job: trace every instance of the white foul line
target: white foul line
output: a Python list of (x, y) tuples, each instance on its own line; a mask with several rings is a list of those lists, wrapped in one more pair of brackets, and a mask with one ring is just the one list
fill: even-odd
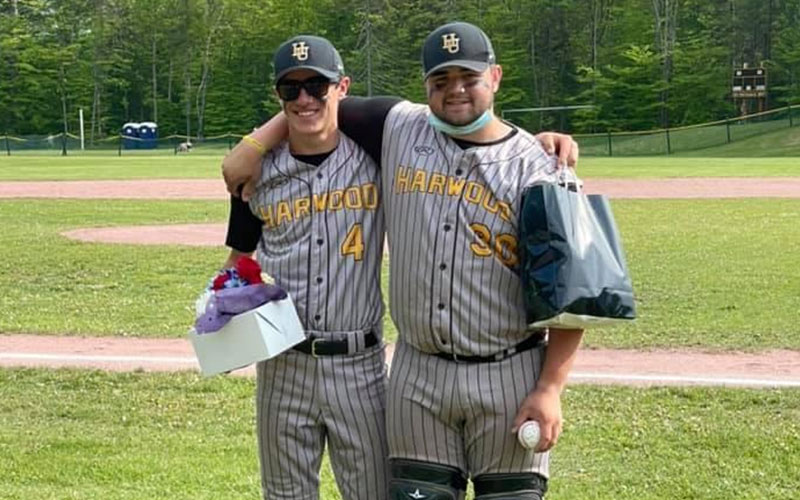
[[(629, 383), (635, 382), (696, 384), (718, 386), (732, 385), (737, 386), (800, 387), (800, 380), (783, 380), (713, 377), (691, 376), (655, 375), (623, 374), (580, 372), (574, 372), (569, 375), (570, 379), (578, 381), (604, 380)], [(30, 360), (72, 362), (136, 363), (171, 364), (179, 364), (198, 365), (195, 357), (140, 356), (84, 355), (41, 353), (26, 353), (0, 352), (0, 359), (19, 360)]]

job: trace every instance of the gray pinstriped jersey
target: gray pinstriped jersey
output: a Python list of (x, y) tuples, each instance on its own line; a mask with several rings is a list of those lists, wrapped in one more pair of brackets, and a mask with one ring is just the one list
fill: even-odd
[(302, 323), (307, 331), (346, 332), (374, 329), (380, 337), (383, 306), (380, 285), (380, 263), (382, 258), (385, 224), (380, 195), (380, 174), (372, 159), (348, 137), (340, 133), (340, 141), (334, 152), (318, 167), (298, 161), (291, 155), (286, 141), (268, 154), (262, 164), (262, 175), (249, 207), (264, 223), (257, 254), (263, 270), (276, 278), (277, 283), (291, 294)]
[(535, 138), (520, 129), (515, 136), (494, 145), (463, 149), (448, 137), (432, 128), (427, 121), (428, 107), (403, 101), (392, 108), (385, 122), (385, 141), (382, 151), (382, 174), (391, 260), (390, 310), (402, 340), (424, 352), (452, 352), (463, 355), (490, 355), (516, 344), (528, 337), (518, 269), (517, 242), (518, 227), (517, 218), (523, 189), (536, 182), (555, 182), (555, 161), (548, 157)]
[(264, 498), (319, 499), (319, 467), (326, 444), (342, 496), (356, 500), (385, 499), (387, 475), (386, 466), (387, 447), (385, 431), (385, 359), (382, 345), (363, 351), (363, 336), (354, 333), (372, 330), (380, 337), (383, 308), (380, 285), (380, 273), (385, 227), (380, 191), (380, 174), (373, 160), (342, 133), (337, 148), (318, 167), (294, 159), (285, 142), (268, 154), (262, 165), (262, 176), (249, 207), (264, 223), (257, 254), (261, 267), (291, 294), (304, 328), (320, 339), (340, 339), (343, 333), (359, 351), (352, 355), (314, 357), (292, 350), (258, 365), (257, 386), (257, 426)]

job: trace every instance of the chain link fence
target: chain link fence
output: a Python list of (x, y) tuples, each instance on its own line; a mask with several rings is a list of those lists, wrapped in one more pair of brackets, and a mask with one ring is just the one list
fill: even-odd
[(84, 140), (84, 146), (82, 150), (80, 137), (67, 133), (60, 133), (46, 136), (36, 135), (19, 136), (7, 135), (0, 136), (0, 155), (95, 155), (142, 156), (179, 154), (189, 152), (204, 155), (223, 155), (228, 151), (241, 139), (242, 135), (230, 133), (218, 136), (206, 137), (200, 140), (182, 135), (174, 135), (157, 139), (144, 139), (122, 135), (118, 135), (92, 141)]
[(795, 126), (800, 124), (800, 106), (787, 106), (787, 107), (725, 120), (683, 127), (639, 132), (612, 132), (597, 134), (574, 134), (575, 139), (579, 142), (581, 155), (598, 156), (650, 156), (697, 151), (727, 144), (760, 135)]
[[(579, 142), (581, 154), (589, 156), (650, 156), (697, 151), (727, 144), (800, 124), (800, 104), (731, 119), (683, 127), (637, 132), (612, 132), (596, 134), (574, 134), (575, 139)], [(242, 135), (232, 133), (204, 138), (200, 141), (180, 134), (157, 139), (143, 139), (121, 135), (87, 141), (82, 151), (79, 136), (61, 133), (47, 136), (0, 136), (0, 154), (13, 155), (20, 154), (63, 155), (84, 154), (134, 156), (179, 154), (190, 150), (196, 154), (223, 155), (241, 139)]]

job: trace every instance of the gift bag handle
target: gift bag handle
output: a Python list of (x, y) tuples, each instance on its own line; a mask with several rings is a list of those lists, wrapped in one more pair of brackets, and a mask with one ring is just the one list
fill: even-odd
[(579, 179), (574, 169), (566, 166), (560, 168), (558, 174), (558, 184), (563, 187), (565, 187), (569, 190), (575, 192), (581, 192), (583, 188), (583, 181)]

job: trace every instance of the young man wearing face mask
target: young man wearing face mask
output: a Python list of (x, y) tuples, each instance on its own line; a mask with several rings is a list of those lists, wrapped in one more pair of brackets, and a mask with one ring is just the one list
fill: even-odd
[[(466, 23), (451, 23), (435, 29), (425, 40), (422, 57), (428, 106), (403, 102), (394, 104), (384, 116), (382, 131), (381, 166), (390, 250), (390, 309), (399, 334), (389, 382), (387, 425), (390, 454), (390, 498), (462, 499), (469, 479), (473, 481), (476, 500), (541, 499), (546, 492), (549, 473), (549, 449), (556, 443), (562, 424), (560, 397), (582, 336), (582, 330), (534, 330), (527, 327), (519, 273), (517, 221), (525, 188), (539, 182), (557, 182), (557, 161), (546, 153), (535, 137), (499, 119), (493, 112), (494, 97), (503, 76), (489, 39), (481, 29)], [(527, 420), (538, 421), (542, 436), (535, 450), (526, 449), (517, 441), (516, 430)]]
[(288, 126), (288, 138), (263, 157), (259, 178), (248, 204), (232, 197), (227, 243), (231, 249), (228, 266), (243, 254), (255, 253), (263, 270), (275, 278), (277, 284), (290, 293), (308, 338), (296, 347), (257, 366), (257, 429), (264, 499), (319, 499), (319, 470), (326, 444), (337, 483), (344, 498), (367, 500), (386, 498), (385, 360), (382, 339), (383, 304), (379, 279), (386, 225), (380, 199), (380, 176), (374, 161), (337, 127), (338, 106), (350, 87), (340, 56), (331, 43), (317, 36), (295, 36), (279, 47), (274, 58), (276, 89)]

